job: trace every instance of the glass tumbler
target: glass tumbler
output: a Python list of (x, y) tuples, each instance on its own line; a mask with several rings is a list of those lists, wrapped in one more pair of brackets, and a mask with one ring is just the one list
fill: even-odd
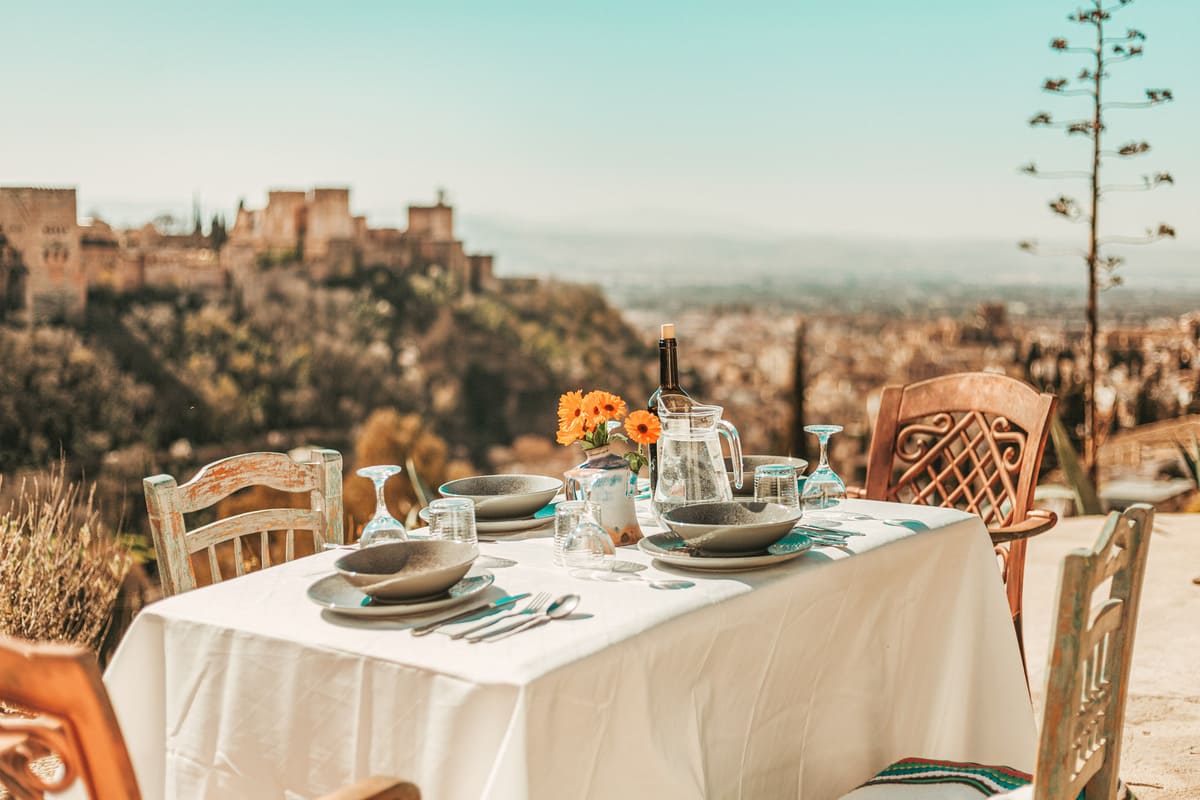
[(754, 474), (754, 496), (756, 501), (760, 502), (781, 504), (790, 508), (799, 508), (798, 476), (794, 466), (783, 464), (769, 464), (756, 467)]
[(478, 544), (474, 501), (468, 498), (441, 498), (432, 501), (429, 506), (429, 538)]
[(555, 507), (554, 523), (555, 521), (553, 560), (556, 565), (564, 565), (563, 547), (569, 534), (586, 518), (590, 518), (596, 522), (600, 522), (600, 513), (599, 506), (595, 503), (583, 500), (569, 500), (560, 502)]
[(586, 515), (565, 538), (563, 546), (563, 564), (569, 569), (611, 571), (615, 559), (615, 549), (610, 535), (601, 525)]

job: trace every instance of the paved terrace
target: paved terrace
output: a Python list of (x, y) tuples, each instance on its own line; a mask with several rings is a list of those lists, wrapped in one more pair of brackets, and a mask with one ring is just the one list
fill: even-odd
[[(1125, 724), (1121, 774), (1140, 800), (1195, 800), (1200, 797), (1200, 586), (1192, 582), (1200, 573), (1200, 514), (1158, 514), (1151, 544), (1137, 632)], [(1103, 517), (1076, 517), (1061, 521), (1056, 528), (1031, 542), (1028, 553), (1025, 590), (1025, 636), (1029, 668), (1039, 720), (1043, 703), (1048, 642), (1061, 560), (1068, 551), (1093, 545), (1103, 525)]]

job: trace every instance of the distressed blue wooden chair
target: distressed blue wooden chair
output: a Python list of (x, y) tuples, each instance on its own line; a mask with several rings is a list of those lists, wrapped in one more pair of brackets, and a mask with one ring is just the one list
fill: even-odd
[[(1013, 800), (1109, 800), (1133, 797), (1118, 778), (1125, 704), (1137, 617), (1154, 511), (1149, 505), (1137, 505), (1120, 514), (1111, 514), (1096, 545), (1090, 550), (1075, 550), (1064, 559), (1059, 586), (1057, 619), (1051, 643), (1045, 707), (1035, 771), (1032, 775), (1008, 767), (916, 758), (899, 760), (843, 798), (849, 800), (976, 800), (985, 797)], [(1107, 581), (1108, 589), (1096, 595)]]
[[(342, 456), (335, 450), (313, 449), (306, 461), (298, 462), (286, 454), (263, 452), (237, 455), (205, 465), (192, 479), (180, 486), (170, 474), (147, 477), (143, 482), (164, 596), (191, 590), (198, 585), (196, 569), (206, 567), (210, 583), (219, 582), (223, 576), (217, 547), (232, 540), (230, 566), (235, 575), (244, 575), (249, 561), (252, 567), (292, 560), (296, 554), (295, 531), (312, 532), (312, 551), (319, 551), (325, 543), (343, 544)], [(306, 508), (275, 508), (247, 511), (187, 531), (184, 515), (208, 508), (238, 491), (253, 486), (262, 486), (282, 492), (307, 495)], [(272, 548), (272, 533), (282, 533), (282, 547)], [(207, 550), (207, 563), (193, 555)]]

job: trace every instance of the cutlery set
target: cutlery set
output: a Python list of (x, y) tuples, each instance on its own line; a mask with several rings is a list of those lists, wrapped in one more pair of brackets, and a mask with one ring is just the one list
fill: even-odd
[(811, 539), (816, 547), (832, 547), (849, 551), (847, 546), (848, 540), (852, 537), (866, 535), (860, 532), (831, 528), (813, 524), (801, 523), (793, 529)]
[[(498, 615), (480, 624), (450, 634), (450, 638), (455, 640), (464, 639), (471, 643), (498, 641), (525, 630), (533, 628), (550, 621), (567, 618), (579, 604), (580, 596), (573, 594), (564, 595), (552, 601), (549, 593), (541, 592), (531, 598), (524, 608), (517, 610), (512, 607), (520, 600), (529, 597), (528, 593), (507, 597), (443, 617), (413, 628), (411, 632), (415, 636), (427, 635), (446, 625), (468, 622), (492, 615)], [(495, 628), (501, 622), (507, 623)]]

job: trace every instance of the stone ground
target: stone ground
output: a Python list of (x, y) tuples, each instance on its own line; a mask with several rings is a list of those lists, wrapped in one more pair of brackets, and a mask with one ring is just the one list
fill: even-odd
[[(1140, 800), (1195, 800), (1200, 797), (1200, 587), (1192, 579), (1200, 575), (1200, 514), (1158, 514), (1151, 544), (1136, 637), (1126, 714), (1120, 773)], [(1029, 543), (1025, 583), (1025, 638), (1030, 675), (1039, 720), (1043, 701), (1048, 644), (1061, 559), (1069, 550), (1093, 546), (1104, 523), (1100, 516), (1063, 519), (1054, 529)]]

